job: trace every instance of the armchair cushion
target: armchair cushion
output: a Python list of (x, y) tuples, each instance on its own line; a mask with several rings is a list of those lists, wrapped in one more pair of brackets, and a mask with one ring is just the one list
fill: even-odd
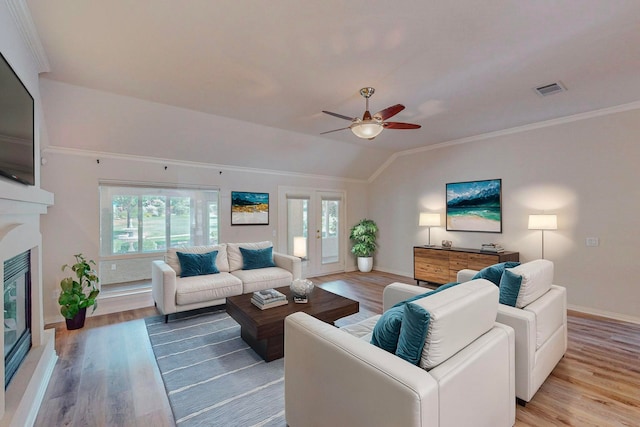
[(218, 251), (213, 251), (200, 254), (177, 252), (176, 253), (180, 262), (181, 272), (181, 277), (187, 277), (220, 273), (215, 264), (218, 252)]
[(420, 366), (425, 369), (431, 369), (443, 362), (493, 327), (498, 309), (498, 288), (490, 282), (484, 279), (477, 279), (453, 287), (444, 292), (417, 300), (413, 304), (418, 304), (430, 313), (430, 317), (427, 334), (422, 352)]
[(476, 273), (473, 279), (483, 278), (492, 282), (497, 286), (500, 284), (501, 278), (505, 269), (515, 267), (521, 264), (518, 262), (509, 261), (507, 262), (499, 263), (484, 268)]
[[(398, 341), (400, 336), (403, 317), (404, 317), (404, 305), (410, 302), (435, 294), (458, 284), (458, 282), (452, 282), (441, 286), (434, 290), (414, 296), (399, 302), (385, 312), (378, 320), (373, 330), (371, 344), (381, 348), (387, 351), (395, 354), (398, 346)], [(404, 332), (409, 334), (409, 331)]]
[(430, 313), (422, 307), (414, 302), (411, 302), (404, 305), (403, 314), (397, 348), (395, 354), (400, 357), (415, 365), (420, 361), (428, 329), (430, 317)]
[(515, 307), (521, 286), (523, 277), (507, 269), (503, 273), (499, 284), (500, 294), (499, 303)]
[(515, 307), (520, 308), (525, 307), (543, 295), (551, 289), (554, 272), (554, 265), (550, 260), (538, 259), (518, 266), (511, 269), (512, 273), (522, 276), (522, 282)]
[(391, 308), (382, 314), (376, 323), (372, 333), (371, 344), (372, 344), (389, 352), (395, 354), (398, 344), (402, 322), (404, 309), (404, 303)]

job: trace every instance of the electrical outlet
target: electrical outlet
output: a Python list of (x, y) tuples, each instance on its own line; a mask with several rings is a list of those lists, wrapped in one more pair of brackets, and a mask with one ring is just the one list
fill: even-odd
[(597, 237), (587, 237), (586, 240), (586, 246), (591, 247), (595, 247), (599, 246), (599, 238)]
[(111, 270), (115, 270), (117, 269), (117, 265), (115, 264), (111, 264)]

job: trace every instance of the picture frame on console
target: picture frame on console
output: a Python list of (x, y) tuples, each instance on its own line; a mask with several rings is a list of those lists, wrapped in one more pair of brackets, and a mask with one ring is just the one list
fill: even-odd
[(446, 183), (446, 231), (468, 231), (494, 233), (502, 233), (502, 179), (491, 179), (487, 180)]
[(269, 225), (269, 193), (245, 192), (231, 191), (231, 225)]

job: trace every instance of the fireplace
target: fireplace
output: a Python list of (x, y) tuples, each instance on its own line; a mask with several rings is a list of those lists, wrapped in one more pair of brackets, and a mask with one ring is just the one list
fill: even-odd
[(11, 380), (25, 358), (31, 347), (31, 296), (30, 251), (26, 251), (4, 262), (4, 346), (5, 368), (5, 390), (9, 384)]
[(40, 232), (40, 218), (53, 203), (53, 194), (37, 188), (23, 188), (19, 186), (8, 186), (0, 180), (0, 276), (4, 281), (2, 304), (5, 311), (5, 333), (0, 335), (0, 346), (4, 348), (6, 361), (5, 369), (0, 369), (0, 381), (5, 382), (5, 387), (0, 387), (0, 426), (19, 425), (33, 425), (57, 358), (55, 351), (55, 329), (45, 329), (43, 320), (42, 239)]

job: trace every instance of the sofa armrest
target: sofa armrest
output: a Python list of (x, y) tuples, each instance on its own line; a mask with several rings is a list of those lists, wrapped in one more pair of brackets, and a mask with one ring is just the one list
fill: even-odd
[(276, 266), (284, 269), (290, 272), (293, 276), (293, 280), (301, 279), (301, 258), (277, 252), (273, 252), (273, 259)]
[(176, 312), (176, 302), (175, 304), (177, 282), (176, 277), (176, 272), (167, 264), (161, 260), (154, 260), (152, 263), (152, 296), (159, 311), (163, 314), (171, 314)]
[(430, 289), (425, 288), (415, 285), (396, 282), (385, 287), (383, 291), (383, 312), (390, 308), (397, 303), (407, 299), (430, 291)]
[(478, 273), (478, 271), (469, 269), (463, 269), (458, 271), (457, 276), (457, 281), (461, 283), (469, 281)]
[(417, 426), (438, 425), (439, 398), (436, 382), (428, 372), (343, 331), (300, 311), (285, 318), (285, 410), (287, 424), (293, 427), (308, 425), (309, 420), (322, 420), (322, 425), (374, 426), (407, 425)]

